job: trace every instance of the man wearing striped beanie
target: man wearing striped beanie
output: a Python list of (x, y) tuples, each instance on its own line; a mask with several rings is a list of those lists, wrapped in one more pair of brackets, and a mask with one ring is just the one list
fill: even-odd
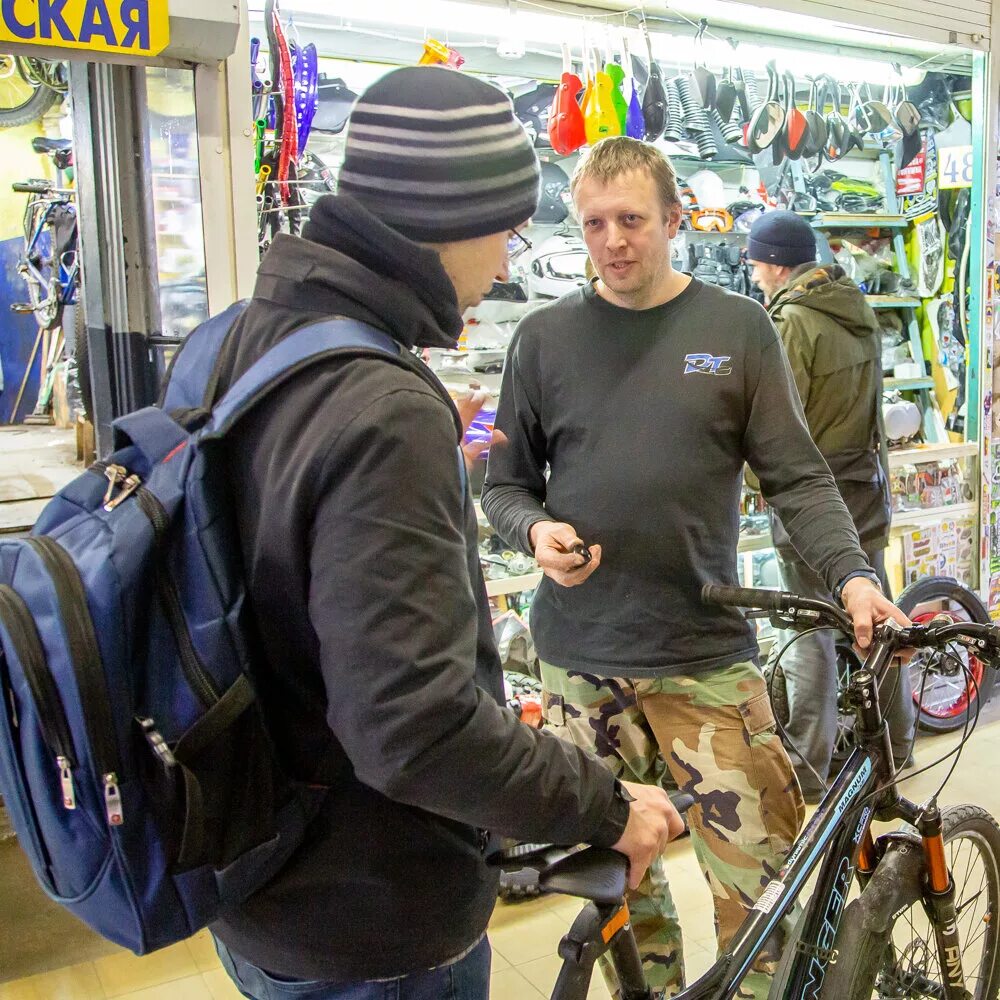
[(450, 69), (423, 67), (392, 71), (361, 96), (350, 118), (338, 194), (318, 200), (301, 237), (278, 235), (260, 264), (255, 294), (220, 355), (216, 398), (272, 346), (305, 325), (336, 316), (359, 320), (390, 336), (398, 354), (349, 347), (302, 368), (251, 411), (227, 438), (228, 470), (252, 613), (261, 638), (253, 675), (275, 747), (291, 778), (330, 788), (305, 842), (270, 883), (212, 926), (221, 960), (245, 997), (369, 1000), (373, 998), (487, 1000), (491, 954), (485, 930), (496, 899), (497, 873), (484, 862), (490, 831), (530, 841), (614, 846), (629, 857), (635, 883), (682, 823), (660, 788), (623, 784), (587, 752), (523, 725), (503, 706), (502, 679), (478, 557), (476, 520), (457, 447), (463, 430), (453, 400), (412, 348), (454, 347), (467, 309), (508, 273), (511, 242), (537, 206), (539, 170), (533, 150), (502, 91)]

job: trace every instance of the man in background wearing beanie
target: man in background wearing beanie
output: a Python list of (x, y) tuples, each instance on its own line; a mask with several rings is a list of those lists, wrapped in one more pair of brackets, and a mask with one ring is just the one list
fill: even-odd
[(362, 320), (387, 332), (400, 344), (400, 355), (348, 350), (305, 368), (268, 396), (227, 440), (229, 474), (261, 654), (254, 677), (278, 753), (293, 777), (330, 786), (305, 843), (268, 885), (213, 925), (220, 957), (244, 995), (261, 1000), (308, 997), (312, 1000), (487, 1000), (491, 952), (484, 932), (496, 900), (497, 874), (484, 863), (489, 831), (532, 841), (612, 845), (629, 856), (635, 881), (683, 824), (661, 789), (621, 785), (594, 757), (524, 726), (502, 705), (502, 680), (477, 553), (477, 523), (455, 450), (463, 432), (454, 405), (436, 376), (412, 354), (413, 347), (453, 347), (463, 327), (462, 313), (508, 273), (509, 240), (536, 208), (539, 172), (534, 151), (503, 92), (454, 70), (420, 67), (392, 71), (365, 92), (350, 115), (339, 193), (317, 201), (301, 238), (279, 234), (260, 264), (254, 296), (222, 350), (216, 398), (267, 350), (303, 325), (336, 315)]
[[(888, 458), (881, 414), (882, 384), (880, 328), (862, 293), (838, 264), (817, 265), (816, 239), (811, 225), (791, 211), (772, 211), (755, 220), (746, 248), (755, 281), (767, 297), (767, 310), (783, 342), (811, 435), (831, 470), (856, 527), (863, 550), (885, 595), (891, 594), (884, 567), (884, 550), (888, 543), (891, 507), (888, 479)], [(837, 731), (837, 657), (832, 633), (820, 632), (797, 639), (782, 658), (790, 715), (787, 731), (792, 758), (807, 802), (819, 802), (830, 767)], [(772, 531), (783, 588), (797, 594), (830, 600), (829, 588), (797, 552), (778, 516), (772, 515)], [(913, 734), (914, 710), (908, 671), (898, 670), (893, 679), (893, 694), (883, 707), (889, 724), (897, 767), (905, 763)]]
[[(704, 584), (736, 584), (739, 500), (744, 462), (750, 462), (795, 539), (842, 596), (865, 646), (874, 622), (901, 615), (863, 575), (871, 573), (849, 515), (810, 436), (776, 332), (758, 303), (672, 270), (670, 245), (683, 219), (675, 172), (657, 148), (624, 136), (599, 141), (574, 171), (571, 190), (597, 280), (526, 315), (517, 328), (505, 365), (496, 425), (509, 442), (490, 448), (483, 508), (502, 538), (535, 556), (545, 574), (533, 601), (530, 626), (541, 661), (546, 725), (577, 746), (596, 751), (618, 776), (658, 783), (666, 764), (679, 788), (696, 799), (688, 815), (696, 855), (713, 894), (719, 949), (724, 949), (792, 845), (805, 811), (791, 765), (775, 731), (752, 628), (737, 609), (706, 608), (699, 597)], [(658, 865), (628, 902), (648, 981), (671, 997), (683, 986), (680, 928), (662, 869)], [(764, 956), (740, 985), (740, 996), (766, 1000), (772, 966)]]

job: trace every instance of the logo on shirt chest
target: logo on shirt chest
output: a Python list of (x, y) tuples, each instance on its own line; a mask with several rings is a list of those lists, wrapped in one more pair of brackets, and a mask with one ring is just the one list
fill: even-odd
[(731, 356), (724, 356), (716, 357), (709, 354), (696, 353), (686, 355), (685, 360), (684, 374), (695, 373), (701, 373), (713, 375), (728, 375), (732, 373)]

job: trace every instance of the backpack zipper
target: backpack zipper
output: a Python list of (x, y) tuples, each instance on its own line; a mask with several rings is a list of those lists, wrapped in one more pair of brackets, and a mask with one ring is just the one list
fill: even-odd
[[(176, 585), (165, 566), (161, 564), (157, 571), (157, 589), (165, 616), (175, 637), (183, 671), (190, 686), (205, 708), (209, 708), (219, 701), (219, 694), (203, 666), (192, 641)], [(157, 542), (161, 540), (169, 525), (169, 518), (158, 498), (147, 487), (139, 486), (135, 492), (139, 506), (152, 525)]]
[[(164, 613), (176, 641), (182, 668), (189, 685), (204, 707), (209, 708), (219, 700), (219, 693), (203, 666), (191, 638), (176, 585), (164, 566), (158, 570), (156, 587)], [(108, 478), (109, 485), (102, 504), (105, 510), (111, 511), (128, 496), (135, 495), (141, 509), (152, 525), (157, 543), (163, 538), (170, 523), (169, 517), (156, 495), (142, 485), (138, 475), (130, 475), (124, 466), (97, 461), (89, 469)], [(115, 497), (114, 490), (120, 482), (124, 490)]]
[(66, 631), (70, 655), (80, 694), (88, 737), (101, 779), (107, 821), (110, 826), (121, 826), (124, 820), (119, 783), (119, 769), (114, 726), (99, 648), (81, 577), (69, 554), (53, 539), (43, 536), (27, 538), (27, 542), (38, 554), (54, 582), (62, 619)]
[(44, 651), (31, 613), (23, 599), (9, 586), (0, 584), (0, 617), (4, 622), (32, 693), (43, 738), (53, 755), (59, 772), (64, 807), (69, 810), (76, 809), (76, 799), (71, 770), (75, 767), (73, 745), (67, 718), (53, 677), (46, 661)]

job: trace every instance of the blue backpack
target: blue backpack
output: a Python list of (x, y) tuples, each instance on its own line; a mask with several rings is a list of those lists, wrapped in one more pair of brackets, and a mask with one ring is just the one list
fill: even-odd
[(384, 332), (351, 320), (330, 320), (295, 330), (252, 366), (208, 413), (200, 409), (224, 339), (246, 306), (238, 303), (192, 332), (175, 359), (163, 407), (146, 407), (114, 422), (114, 452), (72, 481), (47, 505), (30, 538), (0, 542), (0, 787), (17, 835), (44, 890), (101, 934), (141, 955), (186, 938), (265, 884), (297, 848), (326, 791), (320, 786), (292, 782), (278, 765), (251, 682), (255, 646), (234, 519), (229, 512), (219, 443), (245, 413), (302, 368), (336, 352), (399, 354), (399, 345)]

